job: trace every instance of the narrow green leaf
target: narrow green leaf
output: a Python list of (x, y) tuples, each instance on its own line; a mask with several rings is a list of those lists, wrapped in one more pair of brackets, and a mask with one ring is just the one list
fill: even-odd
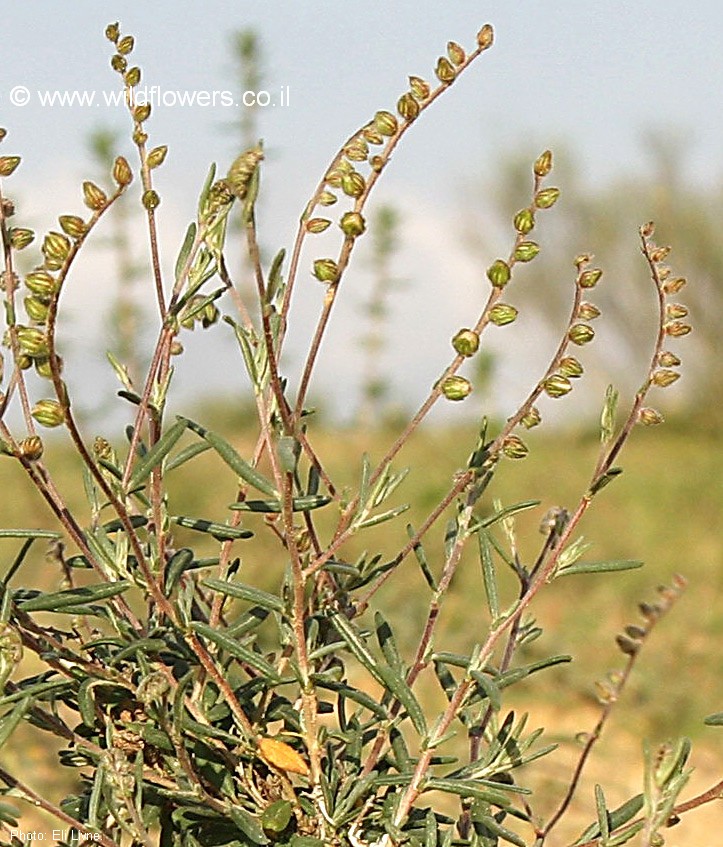
[(562, 568), (558, 571), (557, 576), (563, 576), (587, 573), (599, 573), (623, 571), (639, 568), (643, 566), (643, 562), (638, 560), (604, 560), (606, 561), (584, 562), (577, 562), (569, 566)]
[(212, 163), (210, 166), (199, 196), (198, 213), (199, 218), (202, 218), (204, 213), (205, 208), (208, 201), (209, 193), (215, 179), (216, 169), (216, 164)]
[(594, 496), (611, 482), (618, 476), (623, 473), (623, 469), (619, 467), (611, 467), (608, 471), (596, 479), (590, 488), (589, 493), (590, 496)]
[[(508, 787), (503, 783), (498, 783), (482, 780), (470, 780), (450, 778), (432, 778), (427, 779), (424, 783), (424, 790), (435, 790), (463, 797), (479, 798), (504, 808), (509, 805), (509, 798), (500, 790)], [(515, 786), (514, 790), (519, 791), (519, 787)], [(522, 847), (526, 844), (522, 842)]]
[[(425, 551), (420, 540), (412, 548), (425, 580), (433, 592), (437, 590), (437, 583), (429, 567)], [(411, 539), (415, 536), (416, 532), (412, 524), (407, 524), (407, 533)]]
[(39, 538), (56, 539), (62, 537), (62, 533), (54, 531), (38, 529), (0, 529), (0, 538)]
[(166, 466), (166, 472), (169, 472), (185, 463), (196, 456), (211, 449), (209, 444), (205, 443), (193, 443), (182, 450), (174, 456), (168, 459)]
[(375, 622), (377, 639), (385, 659), (390, 668), (397, 674), (402, 675), (404, 671), (403, 663), (395, 642), (393, 633), (390, 624), (378, 610), (375, 614)]
[(496, 621), (499, 616), (499, 600), (496, 576), (492, 556), (491, 547), (488, 534), (481, 531), (478, 535), (478, 541), (480, 560), (487, 603), (490, 615), (492, 621)]
[(282, 436), (278, 441), (277, 447), (280, 466), (283, 472), (292, 474), (296, 472), (297, 465), (301, 450), (300, 442), (292, 436)]
[(179, 282), (182, 272), (187, 261), (196, 236), (197, 229), (195, 223), (191, 222), (189, 225), (177, 258), (174, 271), (174, 278), (176, 282)]
[(219, 579), (209, 578), (201, 583), (206, 587), (235, 598), (245, 600), (273, 612), (281, 613), (284, 609), (284, 604), (280, 597), (245, 584), (224, 581)]
[(268, 280), (266, 293), (268, 303), (272, 302), (281, 291), (283, 286), (282, 268), (286, 253), (285, 249), (282, 247), (273, 259), (268, 275)]
[(208, 534), (219, 541), (230, 540), (247, 539), (253, 537), (254, 533), (240, 527), (235, 527), (210, 521), (205, 519), (196, 518), (192, 518), (184, 516), (171, 516), (170, 520), (180, 526), (189, 529)]
[(363, 707), (382, 720), (387, 720), (389, 716), (385, 708), (372, 697), (364, 692), (354, 688), (346, 683), (330, 679), (321, 674), (312, 674), (311, 678), (314, 685), (325, 690), (329, 690), (336, 693), (340, 696), (352, 701)]
[(225, 439), (188, 419), (177, 416), (179, 420), (184, 420), (187, 426), (207, 442), (219, 455), (224, 461), (238, 476), (261, 492), (277, 499), (279, 498), (279, 493), (271, 482), (241, 457), (237, 452)]
[(179, 420), (168, 429), (146, 454), (136, 466), (129, 484), (131, 490), (143, 483), (155, 467), (159, 465), (181, 437), (187, 428), (186, 420)]
[(5, 803), (0, 803), (0, 822), (7, 824), (9, 828), (17, 829), (19, 821), (20, 813), (16, 808), (9, 804)]
[(498, 687), (487, 674), (475, 670), (470, 672), (472, 677), (488, 700), (491, 708), (496, 712), (501, 709), (501, 695)]
[(280, 679), (275, 669), (263, 656), (244, 646), (234, 639), (229, 637), (224, 632), (217, 630), (205, 623), (194, 621), (191, 625), (193, 630), (222, 649), (231, 656), (252, 667), (263, 675), (264, 679), (272, 683), (278, 683)]
[(723, 712), (717, 712), (719, 713), (714, 713), (708, 716), (704, 719), (704, 724), (708, 726), (723, 726)]
[(0, 697), (0, 706), (21, 700), (27, 697), (37, 700), (42, 699), (54, 699), (46, 696), (54, 692), (58, 693), (67, 691), (71, 689), (72, 683), (67, 680), (55, 680), (51, 681), (43, 681), (25, 686), (14, 692)]
[(258, 370), (256, 366), (255, 357), (253, 351), (253, 344), (254, 340), (249, 330), (248, 330), (226, 315), (223, 320), (232, 326), (241, 350), (242, 355), (244, 362), (250, 381), (256, 392), (260, 391), (260, 383)]
[(599, 831), (603, 840), (607, 840), (610, 834), (609, 819), (603, 789), (598, 783), (594, 786), (596, 810)]
[(194, 552), (188, 548), (181, 548), (174, 553), (167, 563), (164, 584), (165, 591), (168, 597), (172, 591), (182, 574), (192, 566), (194, 561)]
[(559, 664), (568, 663), (572, 661), (572, 656), (563, 654), (550, 657), (526, 665), (514, 668), (502, 674), (496, 679), (496, 684), (500, 690), (519, 681), (534, 673)]
[(614, 432), (616, 414), (619, 396), (618, 391), (611, 384), (607, 386), (602, 414), (601, 413), (600, 434), (601, 441), (604, 445), (612, 439)]
[[(268, 500), (246, 500), (234, 503), (229, 506), (230, 509), (236, 511), (246, 511), (260, 513), (279, 513), (283, 510), (281, 500), (275, 499)], [(304, 512), (313, 510), (324, 506), (331, 502), (331, 497), (314, 494), (292, 498), (292, 511), (297, 512)]]
[(0, 722), (0, 749), (4, 745), (30, 708), (32, 701), (31, 697), (25, 696), (15, 707), (9, 714), (4, 716)]
[(357, 528), (368, 528), (382, 523), (392, 519), (407, 511), (409, 508), (409, 504), (402, 504), (402, 505), (379, 514), (370, 517), (357, 524)]
[(29, 600), (18, 602), (18, 608), (27, 613), (41, 611), (59, 611), (75, 605), (101, 601), (119, 595), (131, 587), (131, 583), (125, 580), (116, 582), (69, 589), (54, 593), (43, 593)]

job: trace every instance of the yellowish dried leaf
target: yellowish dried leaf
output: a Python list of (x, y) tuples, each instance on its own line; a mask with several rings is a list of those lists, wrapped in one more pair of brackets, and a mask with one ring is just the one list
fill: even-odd
[(306, 763), (299, 753), (286, 743), (272, 738), (261, 738), (258, 742), (258, 748), (263, 758), (274, 767), (286, 772), (307, 775), (309, 774), (309, 769)]

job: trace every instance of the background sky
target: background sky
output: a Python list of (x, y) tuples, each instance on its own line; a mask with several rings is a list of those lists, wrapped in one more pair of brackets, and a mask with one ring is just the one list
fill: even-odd
[[(262, 242), (269, 254), (291, 243), (300, 211), (341, 141), (382, 107), (392, 110), (411, 73), (433, 79), (433, 68), (451, 38), (472, 50), (478, 28), (487, 21), (495, 26), (495, 47), (479, 59), (408, 133), (372, 200), (396, 203), (405, 218), (397, 272), (408, 284), (393, 297), (395, 326), (388, 364), (394, 391), (406, 404), (419, 402), (449, 358), (450, 335), (473, 319), (487, 291), (483, 265), (465, 249), (461, 221), (480, 188), (510, 154), (524, 154), (531, 162), (546, 146), (571, 148), (587, 182), (597, 186), (630, 173), (653, 173), (643, 138), (647, 130), (671, 134), (685, 142), (687, 178), (703, 186), (720, 183), (723, 172), (722, 44), (723, 10), (718, 0), (583, 3), (579, 0), (470, 2), (244, 2), (223, 0), (111, 3), (30, 1), (6, 8), (0, 33), (0, 124), (9, 131), (1, 153), (23, 155), (24, 165), (5, 186), (18, 204), (18, 221), (42, 231), (56, 226), (57, 214), (83, 213), (79, 184), (98, 173), (87, 152), (90, 131), (104, 126), (124, 133), (118, 151), (133, 159), (126, 111), (100, 103), (100, 92), (115, 90), (118, 76), (109, 68), (110, 45), (102, 35), (106, 24), (115, 19), (137, 39), (133, 59), (143, 70), (143, 86), (160, 86), (163, 91), (238, 90), (230, 46), (232, 32), (252, 26), (262, 40), (264, 87), (273, 94), (288, 85), (290, 105), (260, 110), (258, 126), (267, 150), (259, 221)], [(168, 160), (155, 176), (162, 197), (161, 232), (164, 265), (170, 270), (210, 162), (224, 170), (241, 149), (232, 125), (239, 118), (236, 108), (158, 106), (147, 125), (151, 145), (169, 144)], [(102, 336), (115, 278), (99, 246), (87, 249), (65, 296), (68, 382), (93, 386), (95, 406), (116, 389), (109, 367), (90, 363), (90, 351)], [(333, 393), (332, 407), (342, 414), (355, 406), (359, 371), (359, 316), (368, 280), (362, 248), (329, 334), (315, 385), (317, 392)], [(221, 332), (206, 351), (196, 338), (187, 341), (188, 356), (179, 365), (181, 380), (197, 398), (220, 384), (233, 390), (245, 383), (231, 341)], [(537, 373), (539, 338), (533, 315), (517, 334), (493, 341), (512, 364), (499, 372), (504, 388), (494, 392), (494, 412), (508, 412), (517, 377)], [(287, 370), (293, 374), (323, 296), (323, 288), (304, 273), (299, 286)], [(41, 106), (37, 91), (99, 91), (96, 106)], [(9, 93), (20, 84), (31, 93), (26, 106), (12, 105)], [(500, 241), (499, 255), (509, 251), (509, 234)], [(595, 250), (594, 235), (579, 250)], [(304, 269), (317, 256), (306, 251)], [(145, 240), (137, 233), (139, 257)]]

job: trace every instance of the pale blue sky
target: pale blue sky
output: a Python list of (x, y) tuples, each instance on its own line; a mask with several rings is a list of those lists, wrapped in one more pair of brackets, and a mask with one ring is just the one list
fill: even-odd
[[(105, 3), (89, 0), (60, 4), (51, 0), (30, 0), (5, 7), (0, 35), (0, 124), (10, 131), (1, 152), (23, 154), (25, 164), (12, 181), (21, 213), (39, 227), (51, 227), (57, 214), (81, 211), (78, 184), (94, 172), (85, 152), (88, 132), (99, 125), (128, 129), (122, 108), (39, 106), (36, 90), (113, 89), (117, 78), (107, 65), (111, 52), (102, 30), (111, 19), (136, 36), (134, 59), (143, 69), (145, 85), (185, 91), (233, 88), (229, 33), (244, 27), (256, 27), (264, 46), (265, 86), (272, 92), (290, 86), (290, 106), (263, 110), (259, 123), (269, 154), (265, 172), (264, 243), (271, 249), (291, 241), (300, 209), (341, 140), (380, 108), (393, 108), (411, 73), (429, 77), (449, 38), (472, 48), (478, 28), (487, 21), (495, 26), (496, 43), (419, 123), (398, 151), (377, 196), (398, 199), (414, 226), (403, 274), (417, 287), (417, 353), (399, 351), (395, 367), (403, 376), (401, 390), (421, 379), (421, 390), (408, 392), (410, 401), (422, 396), (447, 357), (450, 336), (466, 315), (452, 300), (470, 296), (480, 275), (448, 229), (458, 212), (465, 186), (490, 173), (509, 151), (527, 152), (530, 158), (564, 139), (589, 181), (598, 183), (649, 165), (641, 140), (644, 129), (675, 132), (686, 141), (688, 175), (701, 184), (720, 183), (723, 172), (723, 50), (723, 8), (718, 0), (691, 3), (674, 0), (519, 2), (380, 2), (232, 2), (224, 0)], [(148, 124), (152, 144), (169, 144), (170, 154), (156, 181), (162, 194), (164, 257), (168, 266), (194, 207), (194, 196), (211, 160), (224, 168), (238, 151), (228, 127), (234, 116), (232, 108), (175, 107), (157, 108)], [(332, 337), (338, 345), (351, 338), (355, 304), (352, 296), (347, 312), (341, 309)], [(99, 283), (92, 261), (75, 284), (78, 303)], [(315, 313), (321, 291), (309, 281), (310, 302), (298, 304), (303, 321)], [(339, 378), (337, 355), (323, 363), (320, 386)], [(26, 85), (31, 100), (24, 108), (9, 103), (12, 88)], [(435, 248), (436, 262), (421, 256), (414, 237)], [(439, 277), (443, 272), (447, 303), (438, 303)], [(127, 140), (120, 152), (132, 153)]]

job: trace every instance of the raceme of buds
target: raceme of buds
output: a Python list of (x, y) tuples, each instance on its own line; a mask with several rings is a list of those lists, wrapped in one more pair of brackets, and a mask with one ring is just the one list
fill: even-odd
[(479, 47), (483, 50), (487, 49), (492, 45), (494, 38), (494, 32), (492, 26), (489, 24), (485, 24), (479, 31), (477, 35), (477, 42)]
[(397, 106), (397, 110), (400, 116), (409, 122), (413, 121), (420, 114), (420, 106), (419, 102), (412, 93), (407, 92), (398, 99)]
[(664, 418), (657, 410), (648, 407), (644, 408), (641, 408), (638, 413), (638, 421), (645, 426), (651, 426), (660, 424), (664, 422)]
[(509, 281), (511, 277), (511, 273), (509, 265), (504, 260), (498, 259), (487, 269), (487, 276), (494, 288), (503, 288)]
[(522, 440), (517, 435), (509, 435), (502, 441), (502, 452), (507, 458), (516, 459), (521, 459), (526, 457), (529, 451), (528, 448)]
[(260, 146), (258, 145), (241, 154), (232, 164), (229, 169), (227, 177), (227, 181), (229, 188), (234, 196), (241, 200), (245, 199), (250, 181), (260, 161), (264, 159), (264, 154)]
[(318, 234), (325, 231), (331, 224), (331, 220), (323, 218), (312, 218), (307, 220), (305, 226), (306, 231), (313, 234)]
[(489, 318), (490, 322), (498, 326), (503, 326), (511, 323), (515, 321), (518, 315), (518, 309), (510, 304), (502, 303), (497, 303), (489, 310)]
[(474, 355), (479, 348), (480, 339), (478, 333), (470, 329), (462, 329), (456, 333), (452, 340), (453, 347), (458, 354), (465, 357), (470, 357)]
[(34, 436), (30, 436), (22, 440), (18, 445), (20, 456), (27, 461), (37, 461), (43, 456), (43, 443), (40, 437), (36, 435)]
[(661, 369), (655, 370), (652, 375), (651, 380), (654, 385), (660, 387), (667, 387), (671, 385), (680, 378), (680, 373), (672, 369)]
[(551, 150), (545, 150), (538, 158), (535, 162), (533, 168), (535, 175), (542, 177), (546, 176), (551, 172), (553, 159)]
[(552, 398), (558, 398), (564, 396), (572, 390), (572, 385), (569, 379), (565, 376), (561, 374), (555, 374), (544, 381), (543, 386), (546, 393)]
[(536, 193), (534, 200), (535, 206), (540, 209), (547, 209), (552, 207), (558, 199), (560, 194), (560, 189), (555, 187), (548, 187), (550, 188), (543, 189)]
[(586, 324), (580, 323), (572, 326), (569, 331), (568, 334), (569, 339), (576, 345), (581, 346), (588, 343), (593, 340), (595, 333), (594, 329), (590, 326)]
[(63, 232), (74, 239), (78, 239), (84, 236), (87, 231), (87, 226), (81, 217), (73, 215), (64, 215), (59, 217), (59, 222)]
[(541, 422), (541, 416), (538, 409), (534, 406), (521, 418), (521, 423), (525, 428), (530, 429), (540, 424)]
[(40, 425), (50, 428), (56, 427), (62, 424), (65, 418), (63, 408), (57, 400), (51, 399), (44, 399), (37, 402), (31, 411), (32, 416)]
[(96, 185), (88, 180), (83, 183), (83, 192), (84, 202), (87, 207), (94, 211), (98, 211), (104, 208), (107, 204), (108, 200), (105, 192)]
[(169, 148), (165, 145), (161, 145), (152, 149), (148, 155), (147, 160), (149, 168), (154, 169), (162, 165), (166, 157)]
[(114, 162), (113, 171), (113, 178), (117, 185), (121, 186), (125, 186), (131, 183), (133, 176), (131, 169), (127, 161), (123, 156), (117, 156)]
[(351, 211), (344, 214), (341, 219), (339, 225), (346, 236), (350, 238), (354, 238), (364, 233), (366, 226), (365, 219), (361, 213)]
[(579, 361), (573, 357), (569, 356), (564, 358), (560, 361), (559, 370), (561, 374), (569, 378), (578, 378), (582, 376), (583, 372), (583, 367)]
[(67, 257), (70, 250), (70, 242), (66, 236), (57, 232), (50, 232), (45, 236), (42, 248), (46, 266), (51, 270), (56, 270), (60, 268)]
[(472, 392), (472, 385), (465, 377), (456, 376), (450, 376), (444, 379), (441, 384), (441, 390), (446, 399), (454, 401), (460, 401), (466, 398)]
[(375, 129), (383, 136), (392, 136), (398, 131), (398, 125), (397, 118), (391, 113), (383, 110), (376, 112), (373, 123)]
[(16, 156), (0, 156), (0, 177), (7, 177), (12, 174), (21, 162), (21, 158)]
[(523, 241), (515, 247), (514, 256), (515, 260), (519, 262), (528, 262), (533, 260), (537, 256), (540, 251), (539, 245), (533, 241)]
[(28, 246), (34, 239), (35, 235), (33, 231), (29, 229), (17, 227), (14, 227), (9, 230), (10, 242), (13, 249), (17, 250), (21, 250)]
[(335, 283), (339, 277), (339, 271), (337, 263), (333, 259), (326, 258), (315, 260), (313, 264), (313, 275), (320, 281), (326, 283)]
[(534, 213), (532, 209), (527, 208), (520, 211), (515, 215), (513, 223), (517, 232), (524, 235), (528, 234), (533, 229), (535, 224)]
[(423, 79), (416, 76), (410, 76), (409, 78), (410, 88), (413, 95), (422, 102), (430, 96), (430, 85)]
[(578, 279), (578, 283), (581, 288), (589, 289), (594, 287), (600, 279), (603, 273), (602, 269), (591, 269), (582, 272)]
[(587, 321), (593, 320), (597, 318), (602, 314), (598, 307), (591, 303), (583, 301), (580, 305), (577, 311), (577, 317), (582, 320)]
[(447, 54), (449, 58), (454, 65), (459, 66), (463, 64), (466, 58), (465, 50), (457, 42), (450, 41), (447, 45)]
[(344, 193), (352, 197), (358, 197), (362, 195), (366, 188), (366, 184), (362, 175), (356, 171), (352, 171), (351, 173), (344, 174), (341, 179), (341, 187)]
[(690, 333), (692, 330), (691, 326), (680, 321), (672, 321), (664, 325), (664, 330), (666, 334), (672, 337), (682, 337)]
[(454, 67), (446, 57), (439, 57), (435, 70), (435, 74), (440, 81), (445, 84), (449, 84), (453, 82), (456, 76), (456, 72)]
[(147, 211), (151, 211), (157, 208), (160, 204), (160, 197), (156, 191), (152, 189), (147, 189), (142, 196), (142, 205)]

